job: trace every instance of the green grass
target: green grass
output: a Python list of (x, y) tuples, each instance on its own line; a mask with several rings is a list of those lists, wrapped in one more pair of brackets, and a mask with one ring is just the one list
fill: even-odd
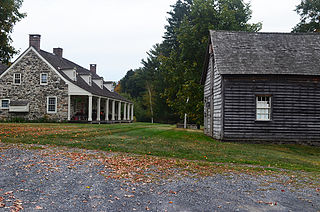
[(2, 123), (0, 126), (0, 141), (11, 143), (44, 144), (108, 151), (134, 153), (136, 154), (178, 158), (182, 159), (195, 160), (224, 163), (242, 164), (284, 169), (296, 171), (297, 170), (318, 174), (320, 173), (320, 147), (315, 147), (298, 145), (252, 144), (221, 142), (216, 141), (204, 135), (202, 131), (180, 130), (171, 125), (138, 123), (130, 124), (102, 125), (76, 124), (12, 124)]

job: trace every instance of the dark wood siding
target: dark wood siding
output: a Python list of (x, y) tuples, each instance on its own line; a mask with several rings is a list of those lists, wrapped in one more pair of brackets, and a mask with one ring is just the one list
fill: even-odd
[[(224, 93), (224, 140), (252, 140), (281, 141), (295, 141), (309, 143), (320, 143), (320, 77), (309, 76), (271, 75), (223, 75)], [(271, 95), (271, 121), (256, 121), (256, 95)]]
[(222, 82), (221, 84), (222, 79), (221, 75), (218, 73), (217, 69), (214, 64), (214, 59), (212, 54), (211, 54), (208, 65), (207, 75), (206, 78), (204, 90), (204, 132), (206, 135), (211, 136), (217, 139), (221, 139), (222, 131)]
[(209, 136), (212, 136), (212, 115), (211, 110), (212, 112), (212, 88), (213, 84), (212, 77), (212, 59), (210, 58), (208, 66), (207, 74), (204, 86), (204, 133)]
[(213, 137), (217, 139), (221, 139), (222, 137), (222, 92), (222, 78), (220, 74), (219, 74), (216, 66), (214, 67), (214, 71), (213, 82), (214, 80), (213, 87)]

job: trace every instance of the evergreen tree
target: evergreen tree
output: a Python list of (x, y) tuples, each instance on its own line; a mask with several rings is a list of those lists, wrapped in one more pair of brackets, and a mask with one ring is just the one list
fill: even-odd
[(200, 85), (200, 80), (203, 68), (204, 58), (210, 29), (219, 30), (254, 31), (260, 30), (262, 24), (248, 24), (248, 21), (251, 17), (251, 12), (249, 4), (245, 4), (240, 0), (178, 0), (172, 7), (172, 11), (169, 12), (168, 25), (165, 26), (166, 31), (164, 35), (164, 41), (160, 44), (155, 45), (148, 53), (147, 59), (142, 61), (142, 67), (134, 71), (129, 71), (125, 77), (121, 80), (121, 91), (129, 94), (136, 100), (138, 107), (137, 120), (142, 121), (150, 121), (153, 117), (156, 122), (174, 123), (178, 121), (187, 113), (190, 122), (199, 124), (203, 124), (203, 86)]
[(320, 32), (320, 0), (302, 0), (300, 4), (296, 7), (296, 11), (301, 17), (300, 23), (299, 23), (293, 28), (293, 32)]

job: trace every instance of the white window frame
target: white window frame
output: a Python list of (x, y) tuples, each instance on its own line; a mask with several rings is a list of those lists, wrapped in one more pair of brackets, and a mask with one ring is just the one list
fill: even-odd
[(256, 95), (256, 121), (271, 121), (271, 114), (272, 100), (272, 96), (266, 95)]
[[(20, 85), (22, 80), (22, 76), (21, 73), (14, 73), (13, 76), (13, 84), (16, 85)], [(16, 78), (16, 74), (19, 74), (20, 78)], [(16, 83), (16, 79), (19, 79), (20, 82), (18, 83)]]
[[(48, 73), (40, 73), (40, 85), (48, 85)], [(42, 75), (46, 75), (47, 77), (46, 78), (47, 82), (45, 83), (42, 82)]]
[(73, 74), (73, 81), (76, 81), (77, 79), (76, 71), (74, 69)]
[(92, 77), (90, 75), (88, 78), (88, 83), (91, 87), (92, 85)]
[[(57, 97), (55, 96), (48, 96), (47, 99), (47, 112), (48, 114), (52, 114), (57, 113)], [(53, 111), (49, 111), (49, 100), (50, 98), (54, 98), (55, 100), (55, 110)]]
[[(5, 110), (9, 109), (10, 103), (10, 99), (1, 99), (0, 101), (1, 103), (0, 108)], [(3, 100), (8, 101), (8, 107), (2, 107), (2, 101), (5, 101)]]

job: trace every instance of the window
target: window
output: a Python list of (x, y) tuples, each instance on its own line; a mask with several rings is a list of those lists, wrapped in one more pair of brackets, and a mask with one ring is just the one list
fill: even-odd
[(10, 100), (8, 99), (3, 99), (2, 98), (1, 103), (0, 107), (1, 105), (1, 109), (9, 109)]
[(74, 69), (73, 74), (73, 81), (76, 81), (76, 71)]
[(19, 73), (14, 73), (14, 82), (13, 80), (14, 84), (18, 84), (17, 85), (21, 84), (21, 74)]
[(41, 73), (40, 76), (40, 84), (43, 85), (47, 85), (48, 83), (48, 74), (46, 73)]
[(267, 121), (271, 120), (271, 96), (257, 96), (256, 99), (256, 120), (263, 121)]
[(57, 97), (47, 97), (47, 113), (56, 113), (57, 111)]
[(91, 86), (92, 84), (92, 79), (90, 75), (88, 78), (89, 85)]

